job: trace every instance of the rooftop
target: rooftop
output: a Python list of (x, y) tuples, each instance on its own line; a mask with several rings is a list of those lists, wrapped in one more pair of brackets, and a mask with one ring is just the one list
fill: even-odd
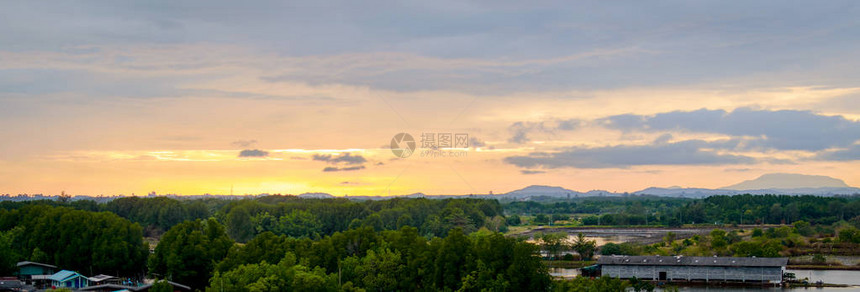
[(603, 265), (672, 265), (695, 266), (707, 266), (760, 267), (782, 267), (788, 264), (788, 258), (767, 258), (745, 257), (698, 257), (676, 256), (601, 256), (596, 263)]
[(101, 282), (107, 280), (114, 279), (118, 279), (117, 277), (108, 275), (101, 274), (87, 278), (91, 281), (94, 282)]
[(53, 281), (57, 281), (61, 282), (77, 276), (85, 277), (73, 271), (63, 270), (61, 271), (56, 273), (50, 276), (49, 279)]
[(130, 286), (113, 284), (103, 284), (99, 285), (95, 285), (82, 288), (78, 289), (81, 291), (99, 291), (103, 290), (120, 291), (138, 291), (141, 287)]
[(27, 261), (22, 261), (17, 263), (17, 267), (20, 267), (30, 265), (34, 265), (39, 266), (56, 269), (57, 268), (56, 266), (42, 263)]

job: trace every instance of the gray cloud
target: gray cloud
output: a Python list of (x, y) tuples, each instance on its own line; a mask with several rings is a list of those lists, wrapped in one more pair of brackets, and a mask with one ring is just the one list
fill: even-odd
[(270, 154), (266, 151), (261, 150), (257, 149), (245, 149), (247, 150), (243, 150), (239, 153), (238, 157), (265, 157), (269, 155)]
[(860, 160), (860, 145), (853, 145), (847, 148), (828, 151), (823, 152), (816, 155), (816, 159), (824, 160), (845, 161), (849, 161)]
[(849, 120), (841, 116), (825, 116), (808, 111), (788, 110), (773, 111), (740, 108), (730, 112), (719, 110), (676, 111), (647, 116), (626, 114), (614, 116), (599, 120), (598, 122), (610, 128), (626, 131), (681, 131), (724, 134), (739, 137), (749, 137), (742, 146), (749, 149), (759, 148), (766, 149), (815, 151), (851, 145), (860, 139), (860, 122)]
[(536, 174), (540, 174), (545, 173), (545, 171), (537, 170), (520, 170), (521, 174), (528, 175)]
[(512, 136), (507, 141), (511, 143), (522, 144), (530, 141), (529, 134), (536, 133), (555, 133), (559, 131), (571, 131), (580, 127), (583, 122), (577, 119), (570, 119), (566, 120), (562, 120), (543, 122), (526, 122), (522, 121), (511, 124), (508, 129)]
[(347, 167), (340, 168), (336, 167), (326, 167), (321, 171), (325, 172), (329, 172), (348, 171), (353, 171), (358, 170), (365, 169), (365, 166), (361, 165), (357, 166)]
[(336, 157), (329, 154), (314, 154), (312, 159), (318, 161), (324, 161), (333, 164), (343, 163), (349, 165), (362, 164), (368, 161), (365, 158), (359, 155), (351, 155), (351, 153), (343, 153), (345, 154)]
[[(472, 91), (487, 89), (501, 92), (555, 89), (703, 83), (717, 79), (742, 78), (763, 73), (789, 72), (755, 82), (778, 82), (812, 84), (857, 84), (858, 72), (858, 8), (851, 0), (803, 3), (772, 9), (760, 3), (712, 1), (699, 1), (690, 5), (655, 4), (629, 0), (624, 6), (641, 13), (634, 15), (602, 1), (565, 5), (561, 3), (534, 4), (512, 1), (487, 5), (449, 1), (395, 5), (374, 1), (357, 3), (345, 1), (330, 5), (299, 1), (291, 4), (268, 0), (250, 6), (228, 0), (173, 2), (128, 2), (107, 6), (85, 1), (44, 5), (29, 0), (5, 5), (0, 16), (8, 25), (0, 26), (0, 51), (61, 50), (78, 54), (120, 44), (141, 47), (152, 44), (238, 44), (256, 50), (286, 56), (344, 56), (342, 61), (302, 61), (269, 78), (318, 84), (331, 83), (359, 84), (377, 88), (408, 90), (446, 89)], [(379, 55), (375, 52), (396, 52), (419, 57), (418, 62)], [(110, 62), (119, 66), (134, 58), (120, 55)], [(235, 58), (218, 56), (216, 63), (232, 63)], [(363, 54), (368, 58), (352, 59)]]
[(751, 164), (756, 162), (755, 158), (739, 155), (721, 154), (705, 150), (707, 148), (713, 147), (712, 143), (698, 140), (689, 140), (680, 142), (646, 145), (626, 145), (592, 148), (575, 147), (562, 149), (557, 152), (537, 152), (524, 156), (515, 156), (507, 157), (503, 160), (507, 163), (526, 168), (561, 168), (565, 167), (586, 168), (623, 168), (640, 165), (713, 165), (736, 164)]
[(469, 144), (470, 147), (482, 147), (486, 146), (486, 143), (482, 141), (475, 137), (470, 137)]

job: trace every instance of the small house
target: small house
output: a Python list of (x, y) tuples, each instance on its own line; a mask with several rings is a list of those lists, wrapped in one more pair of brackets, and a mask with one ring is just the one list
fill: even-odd
[(89, 282), (88, 278), (74, 271), (63, 270), (50, 276), (49, 278), (52, 287), (61, 288), (67, 288), (78, 289), (83, 288), (89, 286)]
[(34, 275), (52, 275), (56, 273), (57, 267), (52, 265), (42, 263), (27, 261), (17, 262), (18, 274), (18, 278), (22, 280), (31, 280)]

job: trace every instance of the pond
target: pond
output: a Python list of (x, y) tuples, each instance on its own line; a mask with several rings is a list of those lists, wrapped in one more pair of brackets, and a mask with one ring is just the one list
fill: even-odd
[(810, 282), (816, 282), (820, 280), (825, 283), (836, 284), (860, 285), (860, 271), (852, 270), (799, 270), (789, 269), (785, 271), (794, 273), (798, 279), (808, 278)]
[(557, 278), (561, 278), (570, 279), (580, 275), (581, 274), (580, 269), (576, 268), (549, 268), (549, 272), (552, 277)]

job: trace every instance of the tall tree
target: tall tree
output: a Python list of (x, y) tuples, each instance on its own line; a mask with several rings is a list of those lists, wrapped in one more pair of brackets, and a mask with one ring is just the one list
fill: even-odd
[(175, 226), (165, 233), (149, 262), (150, 271), (157, 276), (166, 278), (176, 282), (192, 286), (194, 288), (201, 288), (206, 286), (214, 268), (214, 263), (220, 261), (225, 257), (233, 242), (226, 233), (225, 227), (213, 219), (205, 221), (200, 220), (188, 221)]

